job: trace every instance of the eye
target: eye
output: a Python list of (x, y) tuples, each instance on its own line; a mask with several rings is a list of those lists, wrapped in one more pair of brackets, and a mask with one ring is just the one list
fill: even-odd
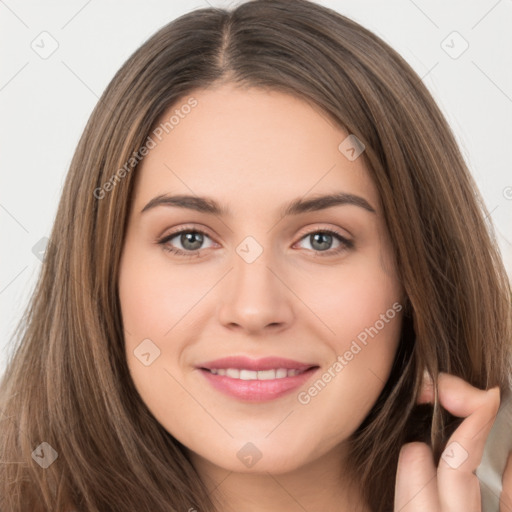
[[(210, 238), (204, 231), (197, 229), (189, 229), (187, 228), (169, 235), (158, 241), (159, 244), (162, 245), (163, 249), (176, 255), (190, 257), (195, 256), (199, 256), (204, 247), (200, 247), (203, 245), (205, 237)], [(176, 248), (170, 242), (176, 238), (182, 248)]]
[[(334, 230), (328, 229), (322, 229), (310, 232), (301, 238), (301, 241), (308, 241), (310, 246), (308, 249), (316, 252), (315, 256), (331, 256), (336, 255), (353, 248), (355, 243)], [(338, 245), (334, 248), (330, 248), (335, 241)]]

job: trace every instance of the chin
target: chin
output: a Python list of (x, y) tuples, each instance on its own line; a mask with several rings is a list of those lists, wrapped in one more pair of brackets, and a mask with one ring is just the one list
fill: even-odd
[(232, 472), (252, 474), (264, 474), (268, 473), (275, 474), (287, 473), (295, 470), (301, 466), (307, 464), (308, 460), (303, 459), (304, 453), (299, 458), (297, 448), (293, 446), (286, 447), (281, 444), (278, 446), (268, 441), (255, 442), (235, 440), (231, 440), (229, 444), (222, 447), (211, 452), (203, 452), (201, 455), (194, 451), (191, 456), (193, 461), (198, 457), (216, 466)]

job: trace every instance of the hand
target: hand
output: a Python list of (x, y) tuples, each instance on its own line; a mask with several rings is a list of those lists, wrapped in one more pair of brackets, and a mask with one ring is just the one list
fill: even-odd
[[(486, 440), (494, 422), (500, 403), (500, 391), (498, 386), (487, 391), (475, 388), (461, 378), (445, 373), (439, 373), (438, 388), (439, 401), (444, 408), (457, 417), (465, 418), (449, 439), (436, 469), (434, 465), (432, 449), (425, 443), (419, 442), (406, 443), (401, 449), (397, 469), (394, 512), (481, 512), (480, 484), (475, 472), (481, 461)], [(432, 383), (426, 379), (418, 403), (434, 402)], [(506, 471), (504, 477), (504, 492), (512, 492), (512, 459), (509, 458), (507, 488), (505, 484)], [(502, 508), (499, 512), (510, 511), (506, 508)]]

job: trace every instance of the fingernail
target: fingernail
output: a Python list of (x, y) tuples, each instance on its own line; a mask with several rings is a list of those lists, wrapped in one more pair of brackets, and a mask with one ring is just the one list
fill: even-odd
[(433, 386), (433, 381), (431, 376), (428, 371), (428, 370), (425, 369), (423, 375), (424, 380), (425, 384), (429, 386)]
[(430, 403), (433, 399), (433, 381), (430, 375), (426, 369), (423, 374), (423, 379), (419, 397), (418, 398), (417, 403), (421, 404), (422, 403)]

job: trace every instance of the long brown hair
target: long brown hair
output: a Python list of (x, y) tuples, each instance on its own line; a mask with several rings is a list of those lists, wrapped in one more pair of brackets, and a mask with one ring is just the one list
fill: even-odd
[[(366, 147), (363, 157), (379, 191), (402, 283), (408, 299), (399, 347), (390, 378), (367, 418), (350, 438), (352, 471), (372, 511), (392, 510), (396, 464), (401, 444), (418, 438), (431, 443), (437, 462), (454, 420), (436, 404), (425, 412), (415, 402), (424, 368), (435, 378), (439, 371), (451, 372), (483, 390), (499, 384), (503, 398), (511, 383), (511, 290), (484, 206), (449, 127), (420, 78), (396, 52), (371, 32), (335, 11), (304, 0), (260, 1), (247, 2), (230, 11), (212, 8), (196, 10), (165, 25), (126, 61), (102, 95), (82, 135), (70, 166), (37, 287), (18, 329), (16, 350), (2, 379), (0, 404), (0, 511), (64, 511), (68, 506), (93, 512), (216, 510), (211, 497), (180, 444), (153, 417), (135, 390), (126, 364), (117, 281), (121, 251), (140, 148), (144, 146), (156, 121), (169, 107), (187, 99), (197, 90), (227, 82), (288, 92), (319, 106), (331, 120), (361, 140)], [(48, 448), (55, 449), (58, 458), (44, 470), (36, 459)]]

